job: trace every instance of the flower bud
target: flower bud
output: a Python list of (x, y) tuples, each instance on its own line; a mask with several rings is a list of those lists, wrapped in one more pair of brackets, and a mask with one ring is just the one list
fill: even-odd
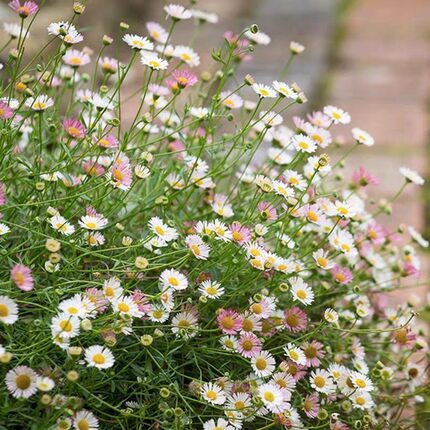
[(137, 256), (135, 260), (135, 266), (139, 269), (143, 270), (147, 268), (149, 264), (148, 260), (145, 257), (141, 256)]
[(112, 44), (114, 39), (111, 37), (107, 35), (104, 35), (102, 41), (103, 45), (107, 46)]
[(146, 335), (142, 335), (140, 338), (140, 342), (145, 346), (150, 346), (153, 342), (153, 337), (151, 335), (147, 334)]
[(73, 382), (78, 380), (79, 378), (79, 373), (77, 372), (78, 371), (72, 370), (68, 372), (67, 372), (66, 376), (68, 380)]
[(76, 1), (73, 5), (73, 10), (76, 15), (80, 15), (84, 13), (85, 9), (85, 7), (81, 2)]

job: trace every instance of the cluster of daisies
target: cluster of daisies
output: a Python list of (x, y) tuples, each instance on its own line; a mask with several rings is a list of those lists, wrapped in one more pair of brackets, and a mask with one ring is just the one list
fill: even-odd
[(3, 24), (10, 56), (2, 68), (0, 106), (0, 243), (2, 278), (0, 300), (0, 427), (11, 429), (88, 430), (122, 428), (231, 430), (242, 429), (402, 429), (414, 426), (414, 406), (422, 401), (427, 381), (428, 345), (417, 315), (422, 305), (412, 293), (400, 305), (393, 297), (392, 290), (419, 285), (421, 266), (416, 245), (425, 249), (429, 242), (411, 225), (390, 229), (381, 224), (379, 215), (391, 213), (394, 201), (407, 186), (422, 185), (425, 179), (407, 167), (400, 168), (398, 189), (388, 199), (377, 202), (368, 197), (380, 180), (363, 166), (347, 170), (343, 154), (375, 144), (371, 134), (353, 125), (349, 113), (333, 105), (299, 117), (307, 98), (298, 83), (288, 83), (288, 67), (306, 47), (291, 41), (283, 74), (271, 82), (257, 83), (251, 75), (241, 76), (240, 63), (251, 60), (257, 45), (268, 45), (272, 39), (254, 24), (238, 33), (226, 32), (220, 48), (209, 54), (198, 51), (198, 43), (174, 45), (174, 28), (194, 21), (193, 40), (198, 41), (205, 23), (217, 24), (216, 14), (175, 4), (164, 5), (165, 22), (149, 22), (134, 32), (127, 23), (121, 23), (117, 41), (105, 34), (96, 52), (85, 46), (79, 20), (85, 5), (76, 1), (68, 19), (48, 24), (47, 42), (32, 58), (24, 48), (41, 9), (34, 0), (13, 0), (8, 4), (17, 14), (16, 22)]

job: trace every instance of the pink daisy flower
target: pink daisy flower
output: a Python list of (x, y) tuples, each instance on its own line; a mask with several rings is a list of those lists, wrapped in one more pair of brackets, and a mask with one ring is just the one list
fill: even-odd
[(0, 119), (6, 120), (7, 119), (11, 118), (13, 115), (13, 111), (7, 103), (1, 100), (0, 101)]
[(363, 166), (360, 166), (358, 170), (354, 171), (352, 179), (355, 185), (359, 187), (365, 187), (368, 185), (379, 185), (379, 179), (371, 173), (367, 172)]
[(261, 216), (266, 220), (276, 220), (278, 217), (276, 209), (272, 206), (270, 202), (264, 201), (266, 202), (261, 202), (257, 205), (257, 209)]
[(110, 172), (111, 178), (115, 187), (125, 191), (129, 189), (132, 183), (132, 172), (130, 164), (128, 161), (118, 160), (111, 166)]
[(233, 222), (229, 227), (230, 232), (231, 230), (233, 241), (241, 245), (251, 240), (251, 231), (250, 229), (246, 227), (241, 225), (240, 222), (235, 221), (237, 222)]
[(180, 70), (176, 69), (172, 73), (170, 78), (166, 80), (167, 85), (174, 90), (181, 89), (195, 85), (199, 81), (196, 75), (190, 71), (185, 69)]
[(250, 299), (250, 305), (249, 309), (252, 314), (258, 318), (261, 319), (269, 318), (272, 313), (275, 309), (275, 302), (269, 298), (268, 297), (264, 297), (259, 301), (255, 301), (252, 299)]
[(331, 271), (331, 273), (333, 277), (336, 281), (342, 285), (347, 285), (352, 279), (352, 272), (347, 268), (342, 267), (338, 265), (335, 265)]
[(13, 0), (8, 4), (10, 8), (12, 8), (21, 18), (25, 18), (36, 13), (38, 9), (38, 5), (35, 2), (31, 1), (25, 1), (21, 6), (21, 4), (20, 0)]
[(248, 61), (252, 59), (252, 56), (247, 53), (248, 52), (246, 48), (250, 45), (249, 41), (245, 39), (239, 39), (239, 35), (232, 32), (232, 31), (228, 31), (224, 33), (225, 39), (231, 44), (236, 46), (233, 52), (233, 56), (237, 59), (243, 61)]
[(286, 328), (293, 333), (303, 331), (307, 328), (308, 320), (306, 313), (298, 307), (294, 307), (290, 308), (284, 310), (284, 316), (283, 323)]
[(285, 360), (287, 361), (282, 362), (280, 366), (283, 371), (288, 374), (291, 375), (296, 382), (305, 377), (307, 373), (306, 368), (305, 366), (295, 363), (294, 362), (290, 360)]
[(250, 358), (261, 352), (261, 348), (262, 344), (261, 340), (254, 334), (250, 332), (244, 332), (240, 337), (238, 343), (237, 349), (240, 354), (246, 358)]
[(66, 118), (63, 122), (63, 127), (67, 134), (71, 137), (75, 139), (80, 139), (84, 138), (86, 134), (86, 130), (82, 123), (78, 120), (73, 118)]
[(315, 111), (311, 113), (313, 114), (307, 114), (307, 118), (311, 124), (312, 124), (319, 127), (325, 128), (329, 127), (331, 123), (331, 119), (321, 111)]
[(308, 395), (306, 396), (303, 403), (303, 410), (306, 415), (310, 418), (316, 418), (320, 408), (319, 407), (319, 397), (317, 393), (312, 393), (314, 394)]
[(30, 268), (22, 264), (16, 264), (11, 270), (11, 276), (13, 281), (20, 290), (25, 291), (32, 291), (34, 284), (32, 273)]
[(92, 160), (87, 161), (83, 163), (83, 168), (88, 175), (93, 176), (100, 176), (104, 174), (105, 172), (105, 168), (100, 164)]
[(139, 311), (146, 314), (147, 313), (151, 310), (151, 306), (149, 302), (147, 297), (138, 289), (135, 289), (132, 294), (132, 300), (137, 304), (138, 308)]
[(4, 205), (6, 202), (6, 197), (5, 186), (4, 184), (0, 182), (0, 205)]
[(119, 144), (119, 143), (118, 139), (113, 135), (109, 134), (108, 135), (100, 137), (94, 136), (93, 139), (94, 143), (103, 148), (110, 148), (108, 149), (114, 148), (118, 148)]
[(219, 313), (217, 317), (217, 323), (220, 330), (227, 334), (235, 334), (241, 330), (242, 324), (242, 318), (237, 312), (232, 309), (222, 309)]
[(393, 332), (392, 337), (392, 341), (400, 346), (410, 350), (411, 349), (415, 346), (416, 341), (417, 337), (415, 333), (411, 331), (412, 330), (408, 327), (403, 327)]
[(418, 267), (412, 262), (405, 262), (402, 267), (402, 275), (406, 277), (411, 276), (418, 276), (420, 273), (420, 271)]
[(105, 296), (102, 290), (98, 289), (94, 287), (90, 287), (92, 288), (88, 288), (85, 292), (85, 297), (89, 299), (94, 305), (95, 306), (95, 310), (97, 313), (101, 313), (105, 311), (109, 305), (109, 301)]
[(368, 224), (367, 231), (367, 235), (372, 242), (376, 245), (382, 245), (385, 241), (386, 237), (388, 233), (386, 229), (379, 224), (373, 220)]
[(320, 359), (324, 357), (325, 353), (323, 349), (324, 345), (316, 340), (309, 342), (304, 342), (301, 347), (305, 355), (307, 360), (306, 365), (309, 367), (318, 367), (321, 363)]

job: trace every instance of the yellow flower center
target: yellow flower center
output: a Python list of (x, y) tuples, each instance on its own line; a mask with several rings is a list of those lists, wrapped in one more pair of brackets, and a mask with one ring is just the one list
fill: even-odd
[(164, 236), (165, 234), (165, 230), (160, 226), (156, 226), (155, 229), (156, 233), (160, 234), (158, 235)]
[(176, 287), (177, 286), (179, 285), (179, 280), (177, 278), (173, 277), (169, 277), (168, 280), (169, 284)]
[(234, 326), (234, 321), (232, 317), (226, 316), (221, 320), (221, 322), (222, 326), (227, 329), (232, 329)]
[(29, 388), (31, 384), (31, 379), (28, 375), (24, 374), (21, 374), (16, 377), (15, 381), (17, 388), (22, 389), (20, 390), (25, 390)]
[(81, 135), (81, 131), (77, 128), (73, 126), (69, 126), (67, 130), (70, 135), (74, 137), (79, 137)]
[(190, 246), (190, 247), (192, 251), (195, 255), (200, 255), (201, 253), (200, 248), (196, 245), (194, 244)]
[(264, 399), (269, 402), (273, 402), (275, 399), (275, 395), (271, 392), (268, 391), (264, 393)]
[(73, 326), (69, 320), (62, 320), (59, 325), (62, 331), (69, 332), (71, 332), (73, 330)]
[(213, 401), (214, 400), (216, 400), (218, 396), (216, 392), (217, 391), (212, 390), (208, 390), (206, 393), (206, 397)]
[(298, 145), (300, 148), (305, 150), (309, 148), (309, 147), (308, 143), (304, 141), (300, 141), (298, 144)]
[(255, 365), (258, 370), (262, 370), (266, 369), (267, 365), (267, 361), (263, 358), (258, 358), (255, 363)]
[(315, 222), (319, 221), (318, 220), (318, 214), (316, 212), (312, 211), (308, 211), (307, 213), (307, 217), (310, 221)]
[(366, 381), (364, 379), (358, 378), (355, 381), (355, 383), (359, 388), (364, 389), (366, 386)]
[(101, 353), (96, 353), (95, 355), (94, 353), (93, 359), (94, 363), (99, 364), (103, 364), (107, 361), (106, 360), (105, 356)]
[(298, 298), (303, 300), (307, 298), (307, 294), (305, 290), (301, 289), (299, 290), (297, 290), (296, 294)]
[(317, 260), (318, 265), (322, 267), (326, 267), (328, 263), (328, 260), (326, 258), (322, 257), (318, 257)]
[(325, 379), (321, 376), (316, 376), (314, 379), (314, 384), (319, 388), (323, 388), (326, 384)]
[(9, 314), (9, 309), (5, 304), (1, 304), (0, 302), (0, 317), (7, 317)]
[(88, 430), (90, 429), (89, 424), (87, 420), (83, 419), (84, 420), (79, 420), (79, 422), (77, 424), (79, 430)]
[(131, 307), (127, 304), (123, 302), (121, 303), (119, 303), (118, 308), (121, 312), (129, 312), (130, 308)]
[(263, 309), (260, 303), (254, 303), (251, 307), (251, 308), (253, 312), (253, 313), (257, 314), (257, 315), (262, 313)]

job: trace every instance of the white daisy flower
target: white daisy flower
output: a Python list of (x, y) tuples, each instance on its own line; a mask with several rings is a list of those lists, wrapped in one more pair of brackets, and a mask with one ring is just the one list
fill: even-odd
[(258, 30), (255, 34), (249, 30), (247, 30), (244, 34), (246, 38), (253, 42), (254, 42), (259, 45), (266, 45), (270, 44), (271, 40), (270, 35), (269, 37), (266, 33), (259, 31)]
[(252, 88), (256, 94), (260, 96), (260, 98), (275, 98), (276, 96), (276, 91), (272, 88), (269, 86), (263, 84), (253, 83)]
[(2, 223), (0, 223), (0, 236), (4, 235), (10, 232), (10, 228), (6, 225)]
[(314, 298), (314, 294), (312, 290), (301, 278), (296, 277), (290, 279), (292, 296), (293, 296), (293, 299), (299, 301), (305, 305), (309, 305), (313, 302)]
[(193, 116), (200, 119), (203, 119), (207, 117), (209, 113), (209, 111), (207, 108), (201, 107), (191, 107), (189, 113)]
[(278, 81), (273, 81), (272, 85), (273, 85), (274, 88), (281, 96), (286, 97), (293, 100), (297, 100), (298, 94), (289, 86), (286, 83)]
[(163, 290), (167, 288), (171, 288), (175, 290), (183, 290), (187, 288), (189, 284), (187, 278), (183, 274), (178, 271), (174, 269), (165, 269), (161, 274), (159, 278), (162, 289)]
[(221, 285), (221, 284), (215, 281), (207, 280), (201, 283), (199, 287), (199, 291), (203, 296), (211, 299), (215, 299), (221, 297), (224, 293), (224, 289)]
[(205, 244), (201, 237), (197, 235), (188, 235), (185, 240), (186, 245), (190, 249), (194, 256), (198, 259), (206, 260), (209, 256), (210, 248), (207, 244)]
[(424, 180), (417, 172), (413, 170), (406, 167), (400, 167), (399, 171), (401, 175), (405, 177), (408, 182), (411, 182), (417, 185), (423, 185), (425, 181)]
[(197, 334), (198, 324), (197, 326), (198, 319), (195, 313), (187, 311), (179, 313), (172, 318), (172, 329), (171, 327), (172, 332), (178, 336), (182, 334), (185, 339), (189, 339), (193, 337)]
[(28, 398), (37, 392), (37, 382), (38, 374), (32, 369), (26, 366), (19, 366), (15, 368), (8, 371), (5, 377), (5, 383), (9, 392), (10, 392), (13, 397), (18, 398)]
[(152, 217), (148, 223), (151, 230), (160, 238), (167, 242), (168, 242), (178, 239), (178, 232), (173, 228), (168, 226), (158, 217)]
[(152, 51), (154, 47), (153, 43), (146, 37), (144, 37), (137, 35), (129, 34), (125, 34), (122, 39), (126, 44), (132, 48), (137, 50), (141, 50)]
[(139, 309), (137, 304), (132, 298), (128, 296), (123, 295), (119, 297), (112, 300), (112, 305), (113, 311), (118, 313), (123, 316), (126, 315), (130, 317), (141, 318), (143, 314)]
[(81, 227), (88, 230), (99, 230), (104, 228), (108, 223), (108, 219), (103, 216), (99, 215), (96, 216), (92, 215), (84, 215), (86, 216), (82, 216), (78, 222)]
[(364, 391), (359, 391), (352, 393), (349, 398), (349, 399), (352, 403), (353, 408), (364, 410), (371, 409), (374, 407), (374, 402), (372, 398), (368, 392)]
[(335, 323), (337, 322), (339, 317), (337, 312), (333, 309), (331, 308), (329, 308), (325, 310), (324, 314), (324, 318), (327, 322), (331, 323)]
[(341, 109), (337, 107), (330, 105), (324, 107), (324, 113), (332, 120), (334, 124), (346, 124), (350, 123), (351, 119), (350, 115), (348, 113)]
[(289, 359), (290, 359), (294, 362), (301, 365), (305, 365), (307, 360), (306, 357), (305, 353), (298, 347), (297, 347), (293, 344), (289, 343), (285, 348), (284, 346), (284, 350)]
[(296, 134), (291, 140), (291, 142), (297, 151), (308, 153), (312, 153), (316, 151), (317, 146), (315, 141), (311, 138), (310, 137), (303, 134)]
[(99, 422), (96, 416), (91, 412), (87, 410), (82, 410), (77, 412), (73, 419), (73, 424), (75, 429), (80, 430), (95, 430), (99, 429)]
[(191, 67), (195, 67), (200, 65), (200, 58), (198, 54), (191, 48), (187, 46), (181, 45), (177, 45), (174, 49), (173, 53), (173, 57), (175, 57), (181, 60)]
[(89, 367), (96, 367), (99, 369), (106, 369), (112, 367), (115, 361), (112, 353), (110, 349), (105, 346), (94, 345), (85, 349), (84, 357), (87, 362)]
[(283, 390), (275, 384), (271, 383), (267, 383), (261, 385), (258, 389), (258, 395), (261, 400), (266, 408), (270, 411), (274, 413), (281, 413), (285, 411), (289, 406), (288, 401), (290, 397), (290, 393), (285, 390)]
[(363, 130), (359, 128), (353, 128), (352, 131), (353, 138), (359, 143), (368, 146), (373, 146), (375, 142), (373, 137), (370, 134)]
[(179, 20), (183, 20), (191, 18), (193, 16), (192, 12), (184, 7), (184, 6), (176, 4), (171, 4), (164, 6), (164, 10), (168, 15), (174, 19)]
[(30, 97), (25, 101), (25, 105), (30, 108), (36, 111), (43, 111), (54, 105), (54, 100), (46, 95), (40, 95), (35, 98), (34, 97)]
[(167, 61), (159, 57), (155, 54), (153, 53), (149, 53), (145, 51), (141, 51), (141, 63), (146, 66), (150, 67), (153, 70), (164, 70), (168, 68), (169, 64)]
[(207, 22), (213, 24), (217, 24), (219, 19), (217, 14), (195, 9), (190, 9), (191, 12), (193, 17), (198, 20), (203, 22)]
[[(425, 239), (423, 237), (415, 228), (411, 226), (407, 226), (407, 229), (412, 239), (424, 248), (427, 248), (429, 245), (429, 241), (428, 241)], [(1, 223), (0, 225), (0, 232), (1, 230)]]
[(365, 375), (359, 372), (357, 372), (353, 371), (352, 373), (351, 371), (349, 377), (352, 383), (358, 390), (371, 391), (375, 388), (374, 387), (372, 381)]
[(221, 405), (225, 403), (226, 399), (226, 395), (223, 389), (217, 384), (210, 382), (204, 383), (201, 389), (201, 395), (204, 400), (213, 405)]
[(71, 338), (75, 337), (79, 334), (80, 328), (80, 322), (77, 317), (65, 312), (63, 312), (58, 315), (52, 318), (51, 323), (51, 329), (53, 336), (59, 335), (63, 338)]
[(62, 234), (66, 236), (68, 236), (74, 233), (75, 229), (73, 225), (68, 222), (65, 218), (59, 215), (55, 215), (49, 219), (49, 222), (53, 229), (58, 231)]
[(228, 421), (222, 418), (218, 418), (217, 420), (211, 419), (207, 421), (203, 424), (203, 430), (234, 430), (237, 428), (232, 425), (230, 425)]
[(52, 390), (55, 386), (55, 381), (50, 378), (46, 376), (42, 376), (44, 377), (39, 377), (37, 378), (36, 383), (37, 389), (43, 392), (47, 392)]
[(312, 372), (310, 376), (310, 383), (312, 388), (321, 393), (328, 394), (326, 395), (332, 394), (336, 391), (336, 387), (334, 383), (333, 379), (330, 373), (323, 369), (317, 369)]
[(269, 352), (265, 351), (260, 351), (262, 352), (258, 353), (251, 358), (251, 365), (254, 372), (257, 376), (262, 377), (266, 377), (270, 375), (274, 372), (276, 366), (276, 362), (273, 356)]

